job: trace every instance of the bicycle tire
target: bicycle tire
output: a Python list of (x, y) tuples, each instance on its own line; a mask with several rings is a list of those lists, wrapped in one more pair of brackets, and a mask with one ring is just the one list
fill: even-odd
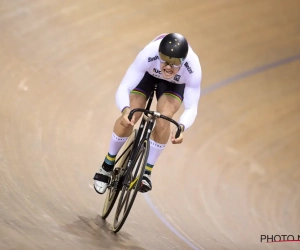
[[(140, 186), (147, 162), (148, 157), (149, 153), (149, 141), (145, 139), (145, 140), (141, 142), (135, 155), (133, 155), (134, 160), (133, 162), (134, 166), (131, 173), (128, 172), (131, 176), (130, 184), (127, 190), (127, 185), (123, 185), (120, 197), (119, 198), (118, 205), (115, 214), (113, 225), (113, 232), (117, 233), (121, 229), (125, 222), (128, 216), (136, 197), (138, 191)], [(119, 222), (119, 215), (121, 214), (123, 206), (125, 201), (127, 204), (122, 218)], [(130, 201), (126, 200), (127, 196), (130, 198), (130, 194), (133, 189), (134, 191)], [(133, 177), (132, 175), (134, 171), (135, 173)], [(135, 166), (136, 164), (137, 162), (137, 166)]]
[(122, 147), (119, 151), (114, 168), (111, 181), (107, 189), (107, 193), (105, 201), (103, 206), (102, 213), (102, 218), (105, 219), (108, 217), (114, 205), (120, 191), (119, 184), (120, 178), (122, 175), (122, 169), (124, 169), (128, 162), (129, 158), (134, 142), (137, 132), (135, 128)]

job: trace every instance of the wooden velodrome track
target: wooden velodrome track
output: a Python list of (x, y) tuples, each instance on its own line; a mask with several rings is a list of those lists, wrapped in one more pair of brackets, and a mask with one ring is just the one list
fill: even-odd
[[(260, 243), (261, 235), (300, 235), (300, 15), (300, 0), (188, 1), (115, 1), (1, 0), (0, 5), (0, 153), (0, 249), (155, 249), (300, 249), (300, 242)], [(125, 225), (116, 236), (110, 230), (113, 214), (104, 222), (100, 216), (104, 199), (92, 189), (93, 176), (107, 151), (113, 123), (119, 114), (115, 104), (115, 92), (126, 70), (141, 48), (158, 34), (173, 31), (184, 34), (200, 57), (203, 71), (202, 93), (197, 120), (185, 134), (184, 144), (174, 146), (170, 142), (153, 171), (153, 190), (147, 194), (139, 194)]]

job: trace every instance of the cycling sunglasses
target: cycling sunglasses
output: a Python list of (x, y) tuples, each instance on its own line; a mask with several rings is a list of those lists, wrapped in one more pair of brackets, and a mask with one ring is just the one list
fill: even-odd
[(165, 55), (160, 52), (159, 53), (159, 58), (161, 63), (166, 63), (166, 64), (176, 68), (181, 66), (181, 65), (184, 60), (184, 58), (170, 58), (170, 57)]

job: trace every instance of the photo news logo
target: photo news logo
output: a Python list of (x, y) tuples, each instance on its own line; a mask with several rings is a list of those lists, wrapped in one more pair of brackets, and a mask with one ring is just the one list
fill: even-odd
[(284, 242), (300, 242), (300, 235), (261, 235), (260, 239), (261, 243), (267, 243)]

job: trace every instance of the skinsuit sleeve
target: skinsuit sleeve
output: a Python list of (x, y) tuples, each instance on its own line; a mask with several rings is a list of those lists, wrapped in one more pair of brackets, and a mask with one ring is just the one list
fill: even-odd
[(197, 115), (198, 105), (200, 98), (202, 74), (201, 66), (199, 64), (198, 69), (198, 70), (194, 72), (188, 83), (185, 87), (183, 104), (184, 104), (185, 109), (179, 120), (179, 123), (183, 124), (185, 128), (185, 130), (191, 126), (194, 122)]
[(116, 103), (119, 110), (122, 111), (126, 106), (130, 107), (130, 101), (129, 97), (130, 91), (136, 87), (139, 83), (143, 77), (147, 69), (147, 48), (142, 49), (139, 53), (132, 64), (130, 65), (125, 74), (116, 92), (115, 99), (116, 97)]

